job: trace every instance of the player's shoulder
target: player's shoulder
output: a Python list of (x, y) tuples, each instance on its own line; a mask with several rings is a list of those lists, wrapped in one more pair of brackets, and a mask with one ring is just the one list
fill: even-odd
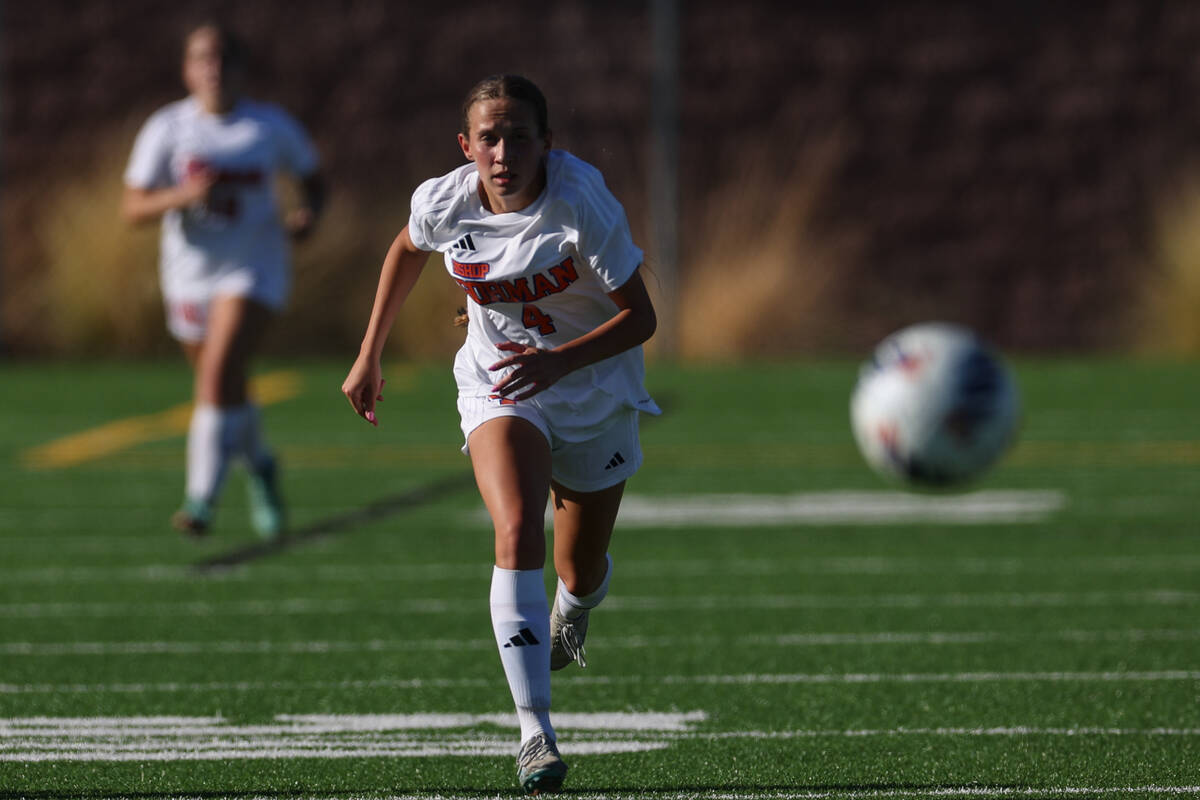
[(561, 192), (579, 191), (605, 185), (603, 176), (599, 169), (568, 151), (556, 149), (550, 152), (547, 159), (548, 181)]
[(548, 182), (555, 196), (578, 213), (590, 209), (607, 209), (619, 203), (608, 188), (602, 174), (598, 168), (578, 157), (564, 150), (553, 150), (549, 155), (547, 164)]
[(196, 105), (191, 98), (182, 98), (163, 105), (151, 113), (144, 124), (144, 128), (167, 128), (186, 121), (196, 116)]
[(241, 117), (253, 119), (273, 125), (286, 125), (290, 126), (298, 124), (294, 117), (283, 107), (275, 103), (244, 98), (238, 101), (233, 113)]
[(412, 198), (412, 213), (416, 215), (427, 215), (435, 217), (442, 217), (473, 195), (477, 172), (475, 164), (467, 163), (443, 175), (428, 179), (421, 183), (414, 192)]

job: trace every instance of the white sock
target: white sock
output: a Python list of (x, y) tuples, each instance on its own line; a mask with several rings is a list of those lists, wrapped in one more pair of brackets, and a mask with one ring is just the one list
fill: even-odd
[(187, 465), (186, 494), (189, 499), (209, 503), (215, 503), (231, 460), (241, 449), (246, 417), (245, 407), (225, 408), (201, 403), (194, 408), (190, 422), (187, 446)]
[(522, 742), (539, 733), (547, 733), (553, 739), (555, 735), (549, 716), (551, 702), (549, 612), (542, 570), (510, 570), (494, 567), (490, 596), (491, 617), (502, 663), (516, 707)]
[(577, 619), (585, 612), (599, 605), (607, 593), (613, 567), (611, 556), (606, 554), (607, 568), (605, 576), (600, 586), (592, 592), (582, 597), (577, 596), (568, 591), (561, 577), (558, 581), (556, 596), (556, 606), (560, 614), (570, 620)]

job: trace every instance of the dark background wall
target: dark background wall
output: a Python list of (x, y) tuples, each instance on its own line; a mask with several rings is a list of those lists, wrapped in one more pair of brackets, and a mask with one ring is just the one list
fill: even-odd
[[(777, 353), (858, 350), (899, 324), (933, 316), (967, 322), (1008, 348), (1061, 350), (1123, 347), (1137, 334), (1130, 306), (1153, 259), (1152, 225), (1157, 206), (1190, 178), (1200, 146), (1200, 6), (1189, 2), (950, 3), (681, 1), (681, 315), (703, 318), (713, 302), (688, 288), (721, 273), (733, 288), (772, 260), (782, 286), (766, 308), (750, 308), (770, 335), (743, 337), (744, 349)], [(653, 262), (647, 195), (651, 70), (650, 18), (646, 2), (389, 3), (382, 0), (177, 3), (143, 0), (7, 1), (2, 10), (4, 291), (6, 304), (37, 304), (46, 245), (31, 234), (52, 209), (57, 188), (126, 156), (135, 129), (151, 110), (182, 95), (177, 72), (181, 36), (189, 23), (216, 13), (244, 33), (255, 55), (251, 94), (283, 104), (308, 126), (318, 143), (337, 194), (364, 214), (388, 212), (396, 230), (415, 183), (460, 163), (454, 137), (462, 94), (477, 78), (495, 71), (521, 71), (538, 81), (550, 99), (555, 141), (601, 167)], [(772, 330), (773, 309), (806, 292), (805, 280), (786, 282), (819, 252), (827, 265), (821, 284), (822, 332), (800, 325)], [(766, 219), (806, 180), (809, 200), (795, 223), (806, 235), (765, 254), (753, 245), (782, 220)], [(9, 307), (0, 318), (10, 349), (38, 351), (37, 316)], [(713, 219), (736, 219), (746, 258), (726, 248), (714, 264)], [(339, 336), (322, 327), (322, 339), (300, 344), (318, 350)], [(361, 280), (372, 283), (377, 260)]]

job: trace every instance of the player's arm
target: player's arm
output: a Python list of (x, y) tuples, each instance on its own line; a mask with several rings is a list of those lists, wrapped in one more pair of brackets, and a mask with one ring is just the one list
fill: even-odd
[(608, 294), (618, 308), (617, 314), (591, 331), (552, 350), (542, 350), (509, 342), (498, 344), (499, 349), (513, 353), (490, 367), (493, 371), (515, 366), (514, 370), (497, 382), (494, 389), (498, 394), (520, 400), (533, 396), (573, 371), (629, 350), (647, 341), (655, 332), (657, 325), (656, 313), (639, 271), (635, 271), (632, 277), (622, 286)]
[(156, 221), (167, 211), (185, 208), (203, 203), (217, 180), (217, 172), (207, 168), (191, 170), (178, 185), (159, 188), (143, 188), (126, 184), (122, 198), (121, 211), (123, 217), (129, 224), (139, 224)]
[(376, 401), (382, 399), (380, 393), (383, 383), (380, 362), (385, 342), (399, 310), (412, 290), (428, 258), (429, 253), (416, 247), (406, 225), (393, 242), (384, 260), (373, 307), (358, 357), (341, 388), (357, 414), (376, 425), (374, 410)]
[(299, 240), (304, 238), (312, 232), (325, 206), (327, 194), (326, 182), (323, 175), (318, 171), (299, 178), (300, 205), (287, 213), (284, 222), (285, 228), (293, 239)]

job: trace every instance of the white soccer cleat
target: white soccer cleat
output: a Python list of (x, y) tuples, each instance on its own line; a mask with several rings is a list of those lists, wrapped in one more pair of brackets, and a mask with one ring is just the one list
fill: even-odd
[(550, 617), (550, 631), (551, 643), (550, 666), (551, 670), (561, 670), (574, 661), (583, 669), (587, 666), (584, 645), (588, 624), (589, 611), (584, 611), (579, 617), (573, 620), (568, 619), (558, 611), (557, 596)]
[(546, 732), (534, 736), (522, 744), (517, 758), (518, 780), (523, 789), (531, 795), (538, 795), (542, 793), (557, 793), (560, 789), (568, 768), (558, 752), (555, 741)]
[(279, 487), (279, 470), (277, 458), (272, 457), (257, 470), (251, 469), (248, 485), (252, 524), (261, 538), (269, 541), (279, 538), (286, 530), (286, 513)]

